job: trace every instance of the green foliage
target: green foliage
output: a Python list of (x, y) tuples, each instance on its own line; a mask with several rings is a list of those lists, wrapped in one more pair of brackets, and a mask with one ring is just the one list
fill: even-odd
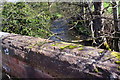
[(84, 27), (79, 27), (79, 32), (86, 35), (90, 35), (90, 31)]
[(76, 26), (77, 31), (81, 34), (88, 35), (86, 36), (90, 35), (90, 30), (88, 29), (84, 26), (82, 26), (82, 21), (80, 24), (79, 22)]
[(15, 3), (5, 3), (4, 8), (2, 13), (3, 17), (4, 18), (2, 24), (3, 22), (2, 27), (3, 25), (2, 31), (9, 32), (9, 33), (13, 33), (25, 35), (37, 37), (42, 37), (44, 38), (50, 35), (50, 32), (48, 32), (50, 25), (50, 19), (51, 15), (50, 17), (48, 10), (46, 9), (48, 8), (46, 4), (45, 6), (46, 3), (30, 3), (19, 2)]
[[(103, 5), (105, 9), (106, 7), (107, 9), (107, 13), (112, 13), (112, 9), (111, 7), (110, 9), (111, 6), (112, 7), (111, 3), (107, 2), (104, 2)], [(110, 7), (108, 9), (107, 6), (108, 7), (109, 5)]]
[(73, 29), (77, 30), (75, 31), (77, 32), (81, 35), (84, 35), (89, 36), (91, 33), (90, 29), (85, 26), (84, 25), (84, 21), (86, 20), (74, 20), (74, 19), (70, 21), (69, 24), (70, 25), (74, 27)]
[(59, 13), (56, 13), (52, 15), (54, 19), (61, 18), (63, 17), (63, 15)]

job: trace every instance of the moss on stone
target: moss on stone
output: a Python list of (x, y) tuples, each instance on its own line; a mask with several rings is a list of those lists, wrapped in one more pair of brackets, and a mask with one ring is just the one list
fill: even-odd
[(116, 64), (120, 64), (120, 61), (115, 61)]
[(65, 49), (65, 47), (66, 49), (68, 45), (66, 46), (60, 47), (61, 50)]
[(83, 47), (83, 45), (78, 45), (79, 47)]
[(27, 47), (29, 48), (33, 48), (33, 46), (31, 45), (29, 46)]
[(116, 56), (114, 57), (118, 59), (118, 61), (115, 61), (115, 63), (120, 65), (120, 53), (116, 52), (111, 52), (111, 55), (114, 56)]
[(118, 70), (120, 71), (120, 66), (118, 66)]
[(120, 60), (120, 53), (116, 52), (111, 52), (111, 55), (116, 57), (116, 58)]
[(32, 48), (37, 44), (30, 44), (32, 45), (28, 46), (28, 48)]
[(84, 49), (85, 48), (81, 47), (78, 49), (79, 51)]
[(50, 46), (58, 46), (59, 44), (60, 43), (55, 43)]
[(79, 47), (76, 45), (68, 45), (69, 50), (70, 49), (73, 49)]
[(98, 73), (99, 71), (96, 66), (94, 69), (94, 71)]
[(101, 50), (100, 52), (99, 50), (99, 53), (103, 53), (104, 51), (105, 50)]
[(62, 47), (59, 48), (62, 50), (66, 48), (71, 49), (77, 48), (79, 46), (75, 45), (66, 45)]

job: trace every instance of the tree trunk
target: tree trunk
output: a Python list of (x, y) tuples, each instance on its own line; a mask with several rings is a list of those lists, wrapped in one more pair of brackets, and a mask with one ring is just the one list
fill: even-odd
[(94, 2), (94, 14), (95, 16), (93, 21), (93, 25), (94, 33), (95, 37), (99, 37), (100, 36), (100, 32), (102, 27), (102, 19), (97, 16), (101, 16), (101, 7), (102, 3), (100, 2)]
[[(114, 23), (114, 27), (113, 27), (115, 31), (114, 37), (117, 37), (116, 31), (117, 33), (119, 30), (119, 22), (117, 21), (118, 19), (118, 6), (116, 1), (115, 0), (111, 0), (113, 1), (112, 4), (113, 9), (112, 7), (113, 11), (113, 15)], [(113, 43), (113, 48), (115, 51), (119, 51), (119, 45), (118, 44), (119, 38), (118, 38), (114, 40)]]

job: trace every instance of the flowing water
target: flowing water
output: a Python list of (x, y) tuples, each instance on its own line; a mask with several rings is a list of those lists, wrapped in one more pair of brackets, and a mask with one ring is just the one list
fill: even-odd
[[(51, 27), (51, 31), (55, 34), (59, 34), (57, 36), (64, 40), (79, 40), (80, 39), (80, 35), (78, 34), (77, 33), (75, 30), (71, 29), (71, 28), (68, 23), (70, 21), (68, 20), (62, 19), (58, 19), (54, 21), (53, 22)], [(51, 40), (57, 41), (61, 41), (59, 39), (54, 36), (53, 37), (52, 35)]]

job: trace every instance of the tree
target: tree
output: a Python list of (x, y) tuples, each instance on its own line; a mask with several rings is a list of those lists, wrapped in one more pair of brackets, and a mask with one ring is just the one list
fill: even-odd
[(3, 6), (3, 2), (0, 2), (0, 31), (1, 31), (2, 19), (2, 12)]
[[(118, 37), (116, 33), (119, 31), (119, 27), (118, 16), (118, 5), (116, 1), (117, 0), (111, 0), (113, 1), (112, 4), (113, 14), (114, 24), (113, 29), (114, 27), (114, 33), (115, 31), (114, 37)], [(119, 43), (118, 45), (119, 38), (118, 38), (114, 40), (113, 43), (113, 47), (115, 51), (119, 51)]]
[(102, 7), (102, 2), (94, 2), (94, 16), (95, 16), (93, 20), (93, 25), (94, 33), (95, 37), (100, 37), (100, 32), (102, 28), (102, 19), (100, 18), (102, 14), (101, 12), (102, 10), (101, 11)]
[[(49, 29), (50, 25), (49, 26), (50, 21), (50, 17), (47, 12), (46, 12), (42, 10), (46, 8), (47, 9), (46, 5), (44, 8), (43, 7), (45, 3), (42, 3), (42, 6), (41, 3), (36, 3), (38, 4), (33, 3), (33, 4), (21, 2), (16, 2), (18, 3), (5, 3), (4, 6), (2, 13), (4, 20), (3, 18), (2, 27), (3, 27), (2, 30), (3, 31), (11, 33), (14, 33), (19, 34), (32, 36), (37, 37), (41, 37), (45, 38), (50, 35), (50, 34), (47, 29)], [(38, 10), (35, 10), (39, 7), (39, 13)], [(32, 8), (35, 6), (36, 6), (36, 8)], [(35, 4), (34, 6), (32, 5)]]

